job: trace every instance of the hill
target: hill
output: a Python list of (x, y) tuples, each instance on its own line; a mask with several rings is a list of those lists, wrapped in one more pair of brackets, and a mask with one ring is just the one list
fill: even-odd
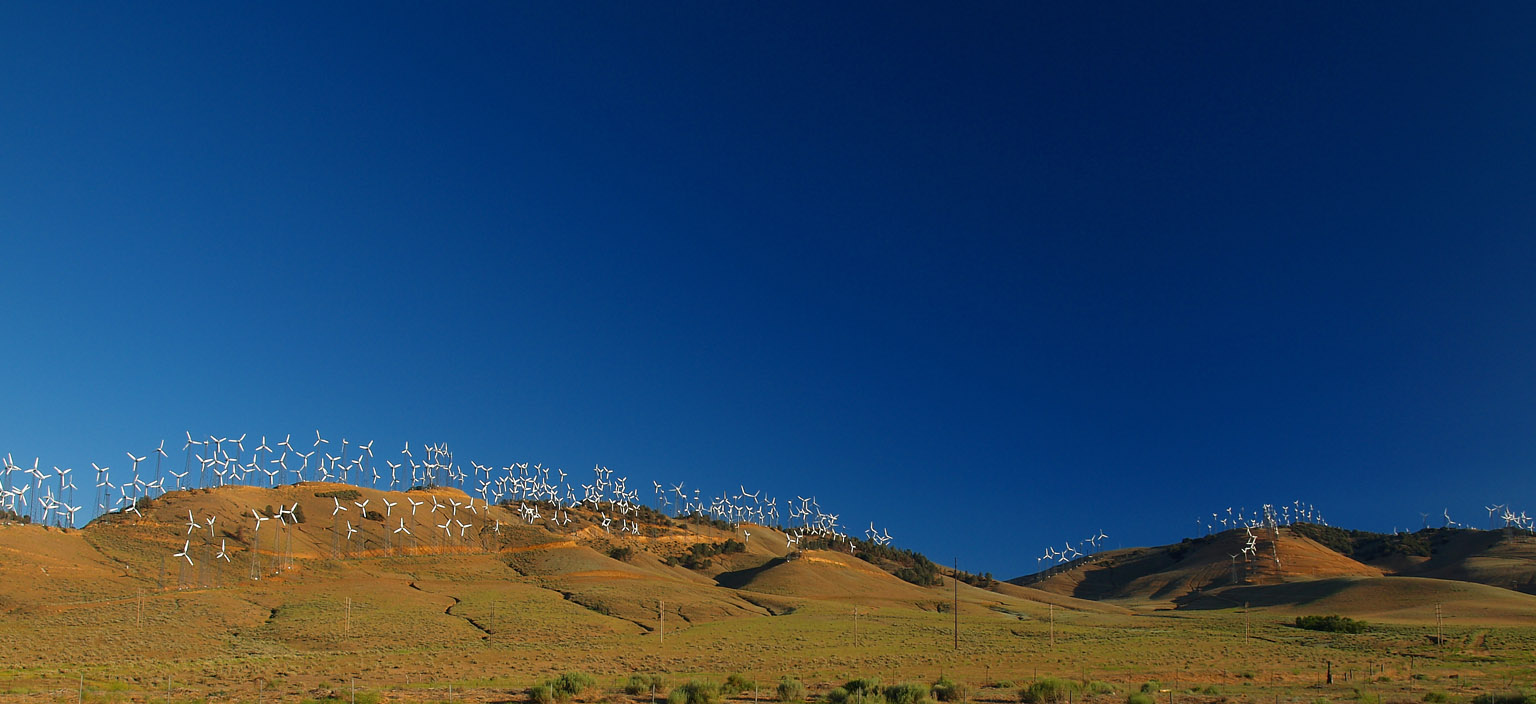
[(1526, 623), (1536, 616), (1536, 537), (1517, 530), (1426, 529), (1415, 533), (1384, 534), (1297, 523), (1274, 531), (1257, 529), (1257, 558), (1241, 553), (1246, 534), (1236, 530), (1165, 546), (1112, 551), (1088, 556), (1010, 582), (1062, 595), (1109, 602), (1136, 609), (1173, 608), (1183, 610), (1225, 609), (1244, 605), (1303, 613), (1340, 613), (1389, 621), (1421, 622), (1433, 613), (1433, 604), (1457, 611), (1462, 617), (1488, 623)]
[(1190, 594), (1231, 586), (1278, 583), (1294, 580), (1341, 576), (1381, 576), (1381, 570), (1346, 557), (1314, 540), (1284, 527), (1275, 532), (1256, 530), (1256, 555), (1242, 552), (1247, 540), (1244, 531), (1233, 530), (1162, 547), (1124, 549), (1095, 554), (1010, 582), (1080, 599), (1171, 603)]
[[(138, 512), (107, 515), (78, 530), (0, 523), (0, 577), (8, 587), (0, 595), (0, 614), (67, 633), (84, 613), (127, 629), (105, 638), (58, 638), (40, 653), (111, 657), (120, 638), (137, 637), (149, 655), (243, 643), (289, 651), (326, 652), (354, 629), (398, 641), (489, 641), (538, 633), (550, 639), (652, 634), (664, 626), (673, 633), (711, 623), (770, 617), (803, 609), (845, 611), (845, 605), (930, 611), (949, 607), (955, 595), (947, 577), (925, 587), (893, 575), (914, 559), (900, 551), (868, 549), (859, 541), (842, 542), (843, 549), (795, 548), (779, 528), (635, 512), (632, 532), (623, 532), (604, 510), (572, 509), (533, 518), (519, 506), (487, 505), (455, 489), (417, 489), (402, 493), (316, 482), (271, 488), (231, 487), (178, 491), (138, 503)], [(1039, 614), (1061, 597), (1011, 587), (992, 592), (965, 584), (960, 591), (961, 610), (994, 617)], [(175, 618), (142, 616), (171, 604)], [(1082, 611), (1103, 611), (1097, 605), (1082, 603)]]

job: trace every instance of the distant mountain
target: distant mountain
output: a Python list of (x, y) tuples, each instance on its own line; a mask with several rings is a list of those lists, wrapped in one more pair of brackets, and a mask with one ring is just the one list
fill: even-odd
[[(1354, 613), (1393, 613), (1404, 609), (1422, 611), (1425, 600), (1483, 602), (1493, 618), (1536, 615), (1536, 579), (1536, 536), (1517, 530), (1426, 529), (1415, 533), (1384, 534), (1307, 524), (1297, 524), (1274, 529), (1254, 529), (1256, 554), (1243, 554), (1248, 535), (1237, 529), (1165, 546), (1126, 549), (1094, 554), (1034, 574), (1012, 579), (1011, 583), (1075, 598), (1109, 602), (1136, 608), (1225, 608), (1242, 605), (1308, 607)], [(1457, 586), (1455, 582), (1473, 583), (1478, 586)]]

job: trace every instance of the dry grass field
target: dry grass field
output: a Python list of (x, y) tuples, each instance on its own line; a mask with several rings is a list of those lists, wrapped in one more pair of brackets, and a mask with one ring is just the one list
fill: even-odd
[[(1391, 576), (1302, 537), (1280, 536), (1281, 568), (1254, 567), (1233, 583), (1228, 534), (1179, 551), (1179, 557), (1124, 550), (1054, 572), (1033, 586), (916, 586), (841, 550), (787, 551), (783, 533), (756, 525), (744, 551), (719, 555), (697, 570), (669, 563), (696, 544), (717, 545), (737, 533), (675, 521), (647, 523), (640, 537), (606, 532), (595, 514), (574, 511), (567, 526), (528, 525), (503, 507), (463, 508), (469, 499), (457, 491), (393, 493), (360, 489), (355, 500), (326, 497), (334, 485), (303, 484), (274, 489), (234, 488), (170, 493), (134, 514), (111, 516), (78, 531), (0, 524), (0, 697), (17, 702), (233, 702), (322, 700), (397, 701), (526, 702), (526, 688), (565, 671), (589, 672), (599, 684), (576, 698), (582, 702), (650, 701), (650, 695), (625, 696), (619, 685), (632, 674), (660, 674), (669, 685), (739, 674), (758, 682), (762, 701), (781, 676), (804, 680), (813, 698), (854, 677), (929, 684), (944, 674), (969, 685), (969, 701), (1018, 701), (1018, 688), (1045, 676), (1106, 683), (1087, 700), (1118, 703), (1152, 679), (1155, 697), (1176, 702), (1415, 702), (1444, 695), (1451, 702), (1528, 685), (1536, 678), (1536, 597), (1495, 586), (1432, 578)], [(1297, 615), (1338, 613), (1370, 623), (1363, 634), (1321, 633), (1293, 627)], [(251, 511), (299, 502), (306, 521), (285, 527), (268, 520), (257, 533)], [(412, 517), (407, 499), (461, 504), (449, 529), (423, 505)], [(369, 500), (369, 511), (396, 502), (385, 520), (364, 519), (352, 501)], [(1503, 574), (1519, 573), (1521, 555), (1503, 547)], [(1102, 590), (1102, 602), (1073, 597), (1086, 588)], [(194, 566), (170, 555), (188, 544)], [(331, 516), (338, 500), (353, 510)]]

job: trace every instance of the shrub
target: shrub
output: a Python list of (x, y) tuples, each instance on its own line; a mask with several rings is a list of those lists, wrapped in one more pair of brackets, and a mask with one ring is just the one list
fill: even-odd
[(1129, 694), (1126, 700), (1126, 704), (1156, 704), (1155, 697), (1151, 694), (1139, 691)]
[(862, 678), (849, 681), (841, 687), (849, 694), (874, 695), (878, 695), (880, 691), (879, 680), (874, 678)]
[(963, 701), (968, 698), (969, 693), (968, 689), (964, 684), (958, 683), (946, 677), (942, 677), (933, 684), (931, 689), (933, 698), (941, 702), (954, 702)]
[(596, 684), (596, 679), (585, 673), (577, 671), (573, 671), (562, 674), (552, 682), (552, 686), (558, 691), (562, 691), (574, 696)]
[(667, 699), (668, 704), (718, 704), (721, 700), (718, 686), (710, 682), (693, 680), (672, 690)]
[(1336, 615), (1313, 615), (1309, 616), (1298, 616), (1295, 621), (1295, 625), (1299, 628), (1317, 631), (1354, 634), (1363, 633), (1366, 629), (1366, 624), (1362, 621)]
[(1150, 694), (1157, 693), (1162, 688), (1160, 682), (1152, 680), (1143, 684), (1139, 689), (1139, 693)]
[(1422, 701), (1431, 704), (1446, 704), (1449, 700), (1448, 694), (1442, 691), (1429, 691), (1424, 694)]
[(861, 685), (854, 691), (850, 691), (845, 687), (837, 687), (830, 691), (826, 697), (827, 701), (831, 704), (885, 704), (878, 694), (878, 686), (874, 680), (856, 680), (849, 684)]
[(885, 699), (890, 704), (920, 704), (928, 699), (929, 688), (915, 683), (903, 683), (903, 684), (886, 687), (883, 692)]
[(331, 498), (344, 501), (351, 500), (355, 500), (361, 497), (361, 492), (351, 489), (341, 489), (329, 491), (317, 492), (313, 495), (318, 498)]
[(1084, 685), (1083, 692), (1086, 695), (1111, 695), (1116, 693), (1116, 689), (1110, 684), (1101, 681), (1093, 680)]
[(724, 683), (720, 688), (721, 693), (727, 696), (755, 689), (757, 684), (753, 681), (748, 679), (738, 673), (733, 673), (727, 677)]
[(636, 696), (663, 689), (664, 683), (660, 675), (650, 675), (632, 674), (623, 687), (623, 691), (629, 695)]
[(1055, 678), (1041, 678), (1031, 683), (1020, 690), (1018, 695), (1019, 701), (1025, 704), (1055, 704), (1066, 701), (1069, 696), (1079, 691), (1080, 687), (1076, 682)]
[(619, 546), (613, 548), (608, 551), (608, 556), (614, 560), (625, 561), (634, 555), (634, 551), (631, 547), (625, 546)]
[(553, 688), (547, 684), (542, 684), (529, 688), (527, 691), (529, 701), (533, 704), (556, 704), (556, 698)]
[(805, 686), (799, 680), (787, 677), (781, 679), (776, 688), (777, 697), (778, 701), (787, 703), (792, 702), (799, 702), (804, 700), (806, 691)]
[(1536, 696), (1522, 692), (1510, 692), (1506, 693), (1487, 693), (1479, 695), (1472, 700), (1472, 704), (1536, 704)]

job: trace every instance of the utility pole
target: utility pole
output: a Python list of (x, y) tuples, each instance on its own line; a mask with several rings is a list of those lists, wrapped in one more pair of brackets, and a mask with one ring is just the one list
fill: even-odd
[(659, 600), (659, 604), (658, 608), (660, 624), (659, 630), (660, 634), (660, 644), (664, 646), (665, 632), (665, 615), (664, 600)]
[(954, 583), (954, 598), (952, 611), (954, 612), (954, 650), (958, 650), (959, 615), (958, 604), (958, 589), (959, 581), (958, 558), (954, 558), (954, 573), (952, 576)]

